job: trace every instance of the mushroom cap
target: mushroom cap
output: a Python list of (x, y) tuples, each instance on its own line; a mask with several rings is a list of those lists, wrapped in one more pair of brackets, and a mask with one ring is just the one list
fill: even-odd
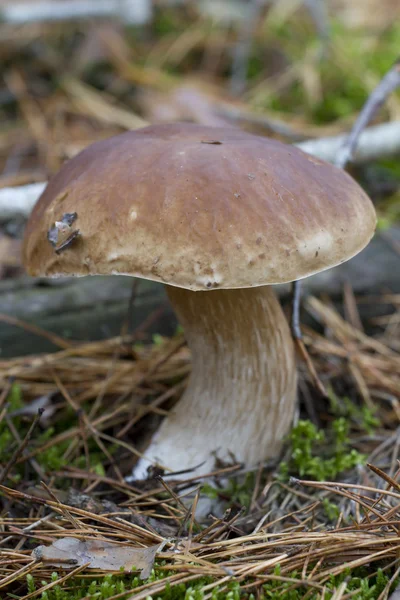
[[(51, 180), (36, 205), (27, 225), (23, 252), (26, 271), (35, 276), (72, 276), (122, 274), (158, 281), (193, 290), (240, 288), (287, 282), (303, 278), (348, 260), (366, 246), (375, 231), (376, 217), (371, 201), (361, 188), (346, 172), (286, 144), (231, 128), (216, 128), (183, 123), (152, 126), (122, 134), (94, 144), (66, 163)], [(79, 229), (79, 235), (59, 253), (48, 241), (48, 231), (67, 213), (76, 213), (77, 217), (70, 230)]]

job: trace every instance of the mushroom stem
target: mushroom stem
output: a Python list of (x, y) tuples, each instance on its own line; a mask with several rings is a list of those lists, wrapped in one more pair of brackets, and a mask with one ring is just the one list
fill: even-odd
[(296, 369), (293, 343), (288, 325), (279, 303), (270, 286), (242, 289), (196, 292), (167, 286), (168, 295), (182, 325), (192, 354), (192, 371), (187, 389), (178, 403), (162, 424), (132, 475), (138, 478), (146, 477), (147, 467), (154, 461), (169, 470), (176, 471), (197, 467), (195, 474), (204, 474), (213, 470), (216, 457), (225, 461), (236, 460), (248, 467), (279, 454), (284, 437), (291, 425), (296, 402)]

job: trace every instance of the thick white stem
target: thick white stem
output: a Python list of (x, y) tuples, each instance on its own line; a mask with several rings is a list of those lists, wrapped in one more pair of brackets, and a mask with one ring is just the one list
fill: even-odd
[(195, 474), (203, 474), (213, 470), (216, 457), (225, 461), (238, 461), (250, 467), (279, 454), (284, 438), (291, 425), (296, 402), (296, 371), (293, 345), (288, 325), (272, 289), (268, 286), (259, 288), (197, 292), (169, 287), (168, 294), (183, 327), (192, 355), (192, 373), (187, 390), (172, 412), (163, 422), (133, 474), (137, 478), (146, 477), (148, 466), (154, 462), (172, 471), (196, 468)]

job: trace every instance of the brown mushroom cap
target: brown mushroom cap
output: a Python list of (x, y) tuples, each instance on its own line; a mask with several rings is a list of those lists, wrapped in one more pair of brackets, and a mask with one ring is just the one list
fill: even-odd
[[(180, 123), (152, 126), (123, 134), (92, 145), (67, 163), (50, 182), (38, 202), (27, 225), (24, 247), (24, 262), (29, 273), (38, 276), (105, 274), (123, 274), (140, 277), (194, 290), (249, 287), (293, 281), (334, 266), (354, 256), (368, 243), (374, 232), (376, 221), (375, 211), (369, 198), (348, 174), (289, 145), (229, 128), (216, 128)], [(47, 239), (48, 232), (67, 213), (78, 213), (74, 226), (80, 233), (63, 252), (57, 253)]]

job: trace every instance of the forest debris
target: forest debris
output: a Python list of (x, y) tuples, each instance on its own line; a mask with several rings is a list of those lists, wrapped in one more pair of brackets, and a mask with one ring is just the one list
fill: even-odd
[(72, 230), (72, 224), (74, 223), (78, 216), (76, 212), (72, 213), (65, 213), (60, 221), (56, 221), (53, 226), (49, 230), (47, 236), (48, 240), (55, 250), (56, 254), (60, 254), (64, 250), (71, 245), (71, 244), (80, 234), (80, 230)]
[(144, 548), (135, 548), (97, 539), (90, 539), (82, 540), (72, 537), (65, 537), (55, 541), (49, 546), (39, 546), (33, 550), (32, 557), (54, 567), (71, 568), (88, 564), (88, 569), (100, 569), (104, 571), (117, 571), (130, 572), (134, 570), (141, 570), (140, 579), (147, 579), (151, 574), (156, 554), (160, 547), (160, 544), (155, 545)]
[[(270, 515), (258, 530), (246, 535), (242, 528), (249, 515), (235, 520), (234, 536), (226, 537), (226, 519), (217, 519), (191, 540), (186, 538), (173, 545), (146, 529), (121, 518), (97, 514), (87, 509), (68, 507), (81, 526), (97, 537), (76, 539), (76, 530), (69, 519), (60, 518), (66, 508), (53, 501), (34, 497), (22, 492), (1, 486), (0, 493), (11, 501), (17, 501), (31, 511), (33, 505), (47, 506), (52, 512), (46, 520), (45, 530), (40, 526), (42, 522), (38, 515), (30, 514), (29, 518), (2, 517), (1, 524), (13, 537), (22, 538), (28, 536), (27, 527), (35, 528), (34, 537), (48, 541), (50, 519), (53, 545), (36, 548), (33, 553), (38, 572), (37, 577), (47, 578), (50, 566), (62, 567), (72, 574), (78, 569), (95, 568), (107, 572), (131, 567), (142, 568), (141, 579), (150, 574), (155, 556), (166, 543), (168, 547), (163, 556), (165, 564), (154, 566), (158, 575), (166, 571), (165, 576), (131, 590), (132, 595), (144, 591), (147, 596), (159, 594), (168, 587), (191, 578), (213, 577), (208, 589), (223, 586), (232, 575), (256, 588), (270, 581), (280, 581), (322, 590), (332, 575), (344, 575), (349, 568), (376, 565), (386, 570), (398, 557), (399, 545), (397, 531), (387, 526), (397, 518), (400, 495), (396, 490), (382, 489), (382, 481), (378, 472), (376, 482), (368, 481), (369, 485), (340, 482), (318, 482), (293, 479), (294, 486), (276, 483), (288, 495), (285, 515), (281, 514), (279, 497), (274, 501), (275, 492), (266, 491), (262, 506)], [(320, 526), (325, 517), (321, 500), (328, 496), (332, 500), (339, 496), (347, 505), (350, 499), (361, 511), (355, 515), (355, 522), (342, 522), (330, 530)], [(151, 503), (168, 519), (177, 506), (171, 499), (155, 498), (163, 489), (154, 489), (144, 493), (130, 489), (136, 494), (135, 505), (144, 517)], [(0, 587), (9, 582), (7, 559), (12, 562), (17, 581), (27, 575), (21, 566), (32, 560), (29, 550), (3, 549), (4, 560), (0, 567)], [(302, 580), (290, 578), (294, 570), (304, 573)], [(310, 561), (310, 550), (316, 558), (316, 564)], [(315, 492), (304, 493), (307, 488), (315, 487)], [(279, 576), (273, 569), (280, 562)], [(115, 542), (104, 541), (104, 536), (111, 537)], [(123, 502), (119, 510), (127, 507)], [(281, 527), (274, 528), (278, 520)]]
[(72, 77), (67, 77), (62, 82), (62, 86), (69, 96), (77, 112), (84, 115), (89, 115), (99, 121), (108, 124), (115, 124), (127, 130), (135, 129), (147, 125), (146, 121), (134, 114), (132, 110), (127, 110), (112, 104), (112, 99), (108, 97), (106, 93), (101, 93), (94, 88)]
[[(317, 318), (320, 329), (304, 326), (304, 339), (323, 382), (341, 402), (344, 393), (351, 404), (349, 421), (352, 446), (373, 457), (379, 471), (371, 472), (361, 465), (324, 488), (292, 487), (275, 477), (275, 464), (259, 474), (248, 514), (218, 519), (210, 517), (210, 525), (198, 531), (187, 528), (180, 504), (154, 479), (146, 489), (113, 478), (112, 467), (117, 460), (123, 474), (130, 472), (132, 458), (142, 447), (142, 435), (178, 400), (190, 371), (190, 354), (187, 346), (170, 355), (173, 342), (140, 346), (151, 334), (143, 323), (156, 323), (157, 306), (163, 301), (155, 283), (136, 298), (130, 328), (117, 338), (91, 343), (71, 343), (60, 336), (78, 340), (116, 334), (124, 318), (131, 287), (118, 278), (48, 281), (34, 285), (26, 280), (1, 282), (0, 293), (2, 317), (0, 422), (12, 432), (12, 451), (29, 425), (21, 418), (21, 437), (15, 429), (17, 411), (7, 412), (10, 386), (20, 387), (22, 401), (55, 395), (46, 413), (55, 432), (48, 436), (43, 421), (10, 475), (10, 488), (0, 487), (2, 513), (0, 519), (0, 586), (11, 596), (39, 597), (54, 586), (65, 586), (71, 596), (77, 588), (72, 578), (88, 566), (70, 567), (65, 576), (53, 581), (48, 561), (31, 561), (32, 542), (49, 545), (58, 538), (86, 535), (86, 540), (107, 540), (136, 550), (159, 543), (161, 535), (175, 540), (154, 566), (155, 577), (126, 593), (132, 597), (158, 596), (176, 585), (199, 584), (207, 597), (217, 588), (227, 595), (234, 575), (244, 593), (262, 594), (271, 583), (281, 597), (291, 593), (322, 598), (331, 594), (330, 579), (339, 572), (342, 578), (333, 591), (336, 599), (362, 593), (362, 589), (344, 592), (344, 583), (353, 566), (365, 565), (367, 575), (358, 585), (374, 581), (377, 567), (390, 578), (378, 600), (387, 598), (398, 574), (399, 544), (398, 525), (400, 493), (387, 488), (387, 475), (397, 482), (399, 399), (398, 320), (400, 303), (396, 229), (393, 244), (378, 236), (360, 257), (306, 282), (309, 293), (325, 293), (324, 303), (306, 305), (307, 314)], [(272, 43), (261, 21), (255, 35), (256, 60), (262, 62), (249, 81), (250, 86), (263, 85), (268, 97), (233, 103), (224, 93), (235, 41), (235, 29), (215, 19), (212, 27), (197, 17), (197, 5), (208, 5), (215, 16), (224, 4), (229, 21), (243, 18), (244, 1), (206, 0), (190, 4), (189, 26), (182, 28), (187, 50), (175, 43), (180, 31), (164, 35), (125, 36), (115, 20), (98, 34), (106, 49), (105, 58), (83, 51), (86, 25), (27, 25), (17, 28), (2, 24), (2, 50), (5, 64), (18, 66), (26, 84), (23, 94), (0, 89), (0, 103), (8, 122), (0, 136), (2, 185), (16, 186), (49, 178), (64, 161), (94, 142), (119, 133), (138, 117), (153, 122), (182, 120), (242, 125), (255, 133), (270, 132), (293, 142), (342, 133), (354, 119), (355, 102), (344, 115), (334, 110), (329, 122), (312, 124), (316, 101), (309, 90), (322, 82), (314, 53), (300, 64), (293, 38)], [(355, 68), (353, 48), (332, 32), (332, 55), (327, 60), (328, 69), (340, 69), (345, 83), (357, 78), (356, 90), (374, 87), (381, 68)], [(283, 97), (290, 94), (291, 81), (300, 71), (307, 104), (293, 104), (287, 113), (269, 109), (273, 76), (288, 68), (281, 79)], [(370, 297), (356, 298), (365, 330), (358, 326), (354, 309), (347, 325), (325, 297), (336, 294), (348, 279), (355, 294), (367, 291)], [(391, 122), (376, 129), (376, 145), (369, 140), (366, 159), (380, 147), (399, 149), (399, 115), (389, 107)], [(365, 385), (382, 421), (367, 436), (359, 410), (364, 408), (361, 385)], [(0, 220), (13, 219), (18, 207), (18, 188), (0, 191)], [(389, 47), (362, 34), (357, 45), (366, 56), (378, 56)], [(36, 125), (25, 111), (27, 97), (46, 120), (46, 137), (34, 135)], [(192, 71), (198, 81), (215, 81), (215, 93), (196, 94), (186, 89)], [(308, 141), (309, 146), (334, 157), (342, 138)], [(43, 477), (33, 465), (37, 459), (51, 478), (52, 498), (34, 487)], [(239, 509), (239, 501), (219, 486), (228, 476), (228, 471), (211, 474), (218, 484), (217, 495)], [(321, 425), (335, 416), (326, 403), (316, 399), (315, 406)], [(160, 17), (167, 4), (172, 26), (181, 27), (182, 7), (177, 19), (165, 0), (153, 2)], [(373, 188), (383, 194), (396, 192), (395, 181), (374, 181)], [(194, 480), (177, 483), (168, 479), (168, 485), (180, 499)], [(386, 314), (380, 328), (369, 329), (369, 315)], [(50, 338), (63, 350), (56, 354), (41, 354)], [(310, 388), (308, 374), (301, 365), (301, 395)], [(36, 590), (28, 594), (25, 575), (33, 573)], [(80, 409), (72, 413), (59, 385)], [(158, 107), (150, 107), (151, 92), (160, 92)], [(343, 482), (348, 486), (362, 482), (369, 490), (345, 489)], [(104, 441), (115, 445), (116, 451), (106, 457)], [(330, 104), (332, 87), (324, 80), (324, 91)], [(30, 350), (37, 356), (5, 359)], [(49, 463), (49, 456), (62, 459), (58, 469)], [(239, 493), (244, 472), (232, 482)], [(176, 540), (181, 524), (188, 537)], [(394, 5), (397, 0), (382, 0), (381, 6)], [(336, 505), (339, 516), (326, 516)], [(374, 28), (382, 15), (376, 19), (368, 12)], [(381, 142), (381, 128), (390, 135)], [(80, 460), (86, 451), (94, 460)], [(12, 0), (0, 0), (0, 5), (13, 5)], [(56, 0), (45, 0), (45, 4), (62, 4)], [(83, 410), (91, 420), (84, 424)], [(273, 568), (280, 561), (279, 576)], [(389, 23), (394, 15), (385, 10)], [(364, 0), (367, 6), (380, 0)], [(25, 204), (21, 212), (30, 216)], [(276, 61), (277, 71), (268, 68)]]
[(44, 411), (43, 409), (39, 409), (35, 418), (32, 422), (30, 427), (27, 433), (24, 438), (20, 443), (13, 453), (10, 459), (3, 469), (0, 475), (0, 485), (6, 480), (8, 475), (11, 470), (15, 465), (19, 457), (23, 455), (24, 451), (27, 446), (36, 427), (39, 422), (42, 415)]

